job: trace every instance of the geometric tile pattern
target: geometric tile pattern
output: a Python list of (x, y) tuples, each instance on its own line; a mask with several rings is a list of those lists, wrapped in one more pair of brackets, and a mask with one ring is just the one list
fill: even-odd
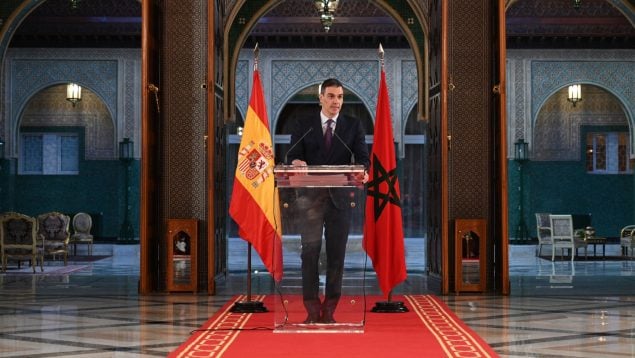
[[(270, 122), (275, 122), (287, 101), (297, 93), (309, 86), (316, 86), (327, 77), (336, 77), (364, 103), (368, 111), (374, 117), (379, 79), (380, 64), (375, 50), (354, 49), (345, 51), (331, 50), (327, 51), (287, 49), (260, 49), (259, 54), (259, 71), (261, 75)], [(395, 130), (395, 140), (400, 141), (401, 128), (409, 113), (416, 104), (418, 91), (417, 84), (417, 70), (412, 52), (408, 50), (391, 50), (386, 51), (385, 68), (390, 97)], [(250, 74), (253, 68), (253, 51), (243, 50), (236, 68), (236, 103), (239, 112), (246, 113), (249, 98)], [(275, 129), (275, 123), (270, 124)]]
[(590, 83), (607, 89), (622, 101), (631, 109), (631, 113), (635, 113), (635, 61), (618, 61), (610, 62), (604, 61), (532, 61), (531, 69), (532, 77), (532, 118), (534, 118), (540, 106), (545, 102), (547, 98), (561, 88), (570, 84), (581, 83)]
[[(163, 78), (164, 88), (160, 88), (161, 110), (161, 117), (166, 119), (162, 130), (164, 170), (165, 179), (163, 198), (164, 203), (162, 217), (167, 218), (204, 218), (207, 206), (205, 194), (206, 190), (207, 164), (205, 143), (204, 138), (207, 134), (207, 125), (206, 110), (207, 92), (201, 87), (207, 75), (207, 66), (205, 61), (207, 57), (205, 20), (207, 8), (205, 2), (187, 1), (183, 2), (167, 2), (165, 11), (171, 14), (167, 17), (164, 25), (165, 37), (164, 41), (165, 50), (162, 54), (161, 74)], [(205, 233), (199, 232), (200, 238), (205, 237)], [(170, 87), (164, 84), (177, 84)], [(215, 143), (213, 139), (210, 144)]]
[(115, 136), (116, 132), (112, 118), (103, 101), (94, 93), (88, 90), (82, 91), (82, 100), (77, 108), (72, 108), (69, 102), (65, 100), (66, 92), (66, 85), (57, 85), (41, 90), (31, 98), (21, 114), (19, 128), (30, 127), (48, 127), (47, 130), (52, 130), (51, 127), (84, 127), (80, 132), (84, 134), (85, 147), (84, 154), (84, 160), (111, 160), (116, 159)]
[(401, 100), (402, 118), (407, 118), (409, 113), (412, 111), (418, 100), (417, 96), (418, 92), (417, 84), (418, 82), (417, 70), (415, 61), (403, 60), (401, 68)]
[(237, 64), (236, 75), (235, 94), (237, 110), (241, 113), (241, 117), (244, 119), (246, 115), (248, 107), (250, 94), (251, 83), (251, 79), (250, 75), (253, 69), (249, 65), (249, 61), (245, 60), (239, 60)]
[(277, 112), (287, 100), (300, 90), (308, 86), (320, 84), (325, 78), (332, 77), (338, 78), (347, 88), (361, 97), (362, 101), (366, 104), (368, 109), (374, 108), (376, 102), (372, 100), (370, 94), (378, 86), (378, 79), (379, 65), (378, 61), (367, 60), (349, 61), (335, 59), (331, 60), (326, 60), (322, 58), (312, 62), (300, 61), (276, 60), (272, 61), (271, 72), (271, 94), (272, 110)]
[[(5, 130), (15, 128), (24, 107), (37, 93), (51, 86), (67, 83), (73, 81), (90, 90), (103, 102), (113, 121), (115, 133), (111, 133), (118, 141), (125, 137), (131, 138), (138, 146), (139, 140), (134, 140), (135, 129), (140, 126), (140, 115), (135, 115), (140, 109), (140, 92), (135, 83), (139, 83), (141, 55), (139, 49), (33, 49), (21, 48), (8, 51), (5, 60), (2, 89), (2, 98), (6, 99), (0, 121), (9, 121), (0, 126), (0, 133), (9, 148), (14, 146), (15, 133), (1, 133)], [(135, 149), (135, 155), (138, 156), (139, 151)]]
[[(492, 198), (488, 190), (493, 184), (492, 166), (489, 164), (490, 154), (495, 150), (493, 133), (490, 128), (494, 128), (494, 120), (491, 114), (495, 112), (489, 101), (492, 91), (490, 83), (492, 76), (493, 61), (489, 53), (492, 43), (489, 33), (491, 26), (488, 13), (491, 9), (487, 6), (477, 5), (473, 2), (473, 7), (463, 7), (457, 2), (452, 4), (450, 10), (455, 12), (450, 23), (462, 23), (451, 31), (449, 54), (448, 73), (455, 87), (447, 93), (448, 113), (447, 135), (451, 137), (448, 144), (450, 148), (447, 159), (448, 165), (448, 188), (450, 199), (448, 208), (450, 220), (457, 218), (488, 218), (491, 214), (487, 209), (492, 207)], [(467, 47), (459, 44), (473, 44)]]
[(533, 144), (531, 140), (538, 116), (546, 102), (560, 90), (568, 85), (576, 83), (589, 84), (602, 88), (617, 98), (622, 105), (630, 124), (632, 145), (630, 154), (635, 154), (635, 110), (635, 61), (633, 61), (634, 51), (630, 50), (545, 50), (538, 51), (530, 50), (508, 50), (507, 55), (507, 112), (509, 133), (508, 148), (508, 158), (513, 156), (513, 143), (520, 138), (525, 138), (531, 152)]
[(578, 105), (579, 109), (572, 111), (568, 108), (559, 108), (564, 106), (571, 107), (570, 103), (566, 101), (566, 89), (561, 90), (549, 98), (542, 107), (534, 123), (533, 133), (534, 137), (528, 139), (534, 142), (531, 158), (532, 161), (579, 161), (584, 159), (582, 147), (586, 146), (586, 138), (581, 138), (584, 134), (581, 127), (585, 125), (602, 126), (620, 126), (627, 127), (628, 123), (621, 106), (614, 96), (596, 87), (586, 86), (583, 102)]
[(72, 81), (89, 88), (100, 95), (112, 113), (117, 113), (117, 72), (118, 64), (116, 60), (105, 60), (95, 61), (75, 60), (33, 59), (15, 58), (10, 62), (11, 84), (11, 100), (12, 105), (11, 118), (15, 118), (26, 102), (36, 93), (42, 89), (54, 84)]

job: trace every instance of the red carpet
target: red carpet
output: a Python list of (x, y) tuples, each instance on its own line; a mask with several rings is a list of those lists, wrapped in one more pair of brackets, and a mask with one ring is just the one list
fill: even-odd
[[(439, 299), (430, 295), (409, 295), (395, 297), (394, 300), (403, 301), (410, 311), (406, 313), (374, 313), (369, 311), (380, 298), (374, 297), (367, 297), (368, 307), (364, 333), (332, 333), (324, 334), (302, 333), (273, 333), (274, 313), (233, 313), (229, 311), (234, 302), (244, 300), (244, 296), (237, 297), (222, 308), (184, 343), (168, 356), (173, 357), (320, 357), (458, 357), (498, 357), (497, 353), (468, 327)], [(267, 296), (264, 300), (265, 306), (271, 310), (274, 306), (272, 296)], [(264, 296), (252, 298), (261, 301)]]

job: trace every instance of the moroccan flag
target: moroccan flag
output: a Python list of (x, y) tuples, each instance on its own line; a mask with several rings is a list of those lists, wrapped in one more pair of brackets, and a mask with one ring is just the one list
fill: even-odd
[(395, 286), (406, 279), (404, 240), (400, 199), (400, 189), (397, 174), (396, 158), (393, 141), (393, 136), (389, 97), (385, 79), (385, 73), (382, 67), (377, 105), (374, 135), (374, 141), (371, 153), (371, 161), (367, 194), (363, 245), (365, 250), (372, 261), (382, 291), (387, 297)]
[(281, 235), (282, 229), (279, 220), (278, 192), (275, 186), (273, 171), (274, 167), (274, 154), (263, 92), (258, 70), (254, 70), (252, 91), (240, 145), (229, 212), (239, 227), (239, 235), (245, 240), (252, 244), (275, 281), (279, 282), (282, 278), (282, 246)]

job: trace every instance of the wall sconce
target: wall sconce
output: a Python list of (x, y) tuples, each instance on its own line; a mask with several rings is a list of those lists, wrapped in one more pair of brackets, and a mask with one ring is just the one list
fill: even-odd
[(81, 101), (81, 88), (82, 87), (77, 84), (73, 83), (69, 83), (67, 86), (67, 91), (66, 100), (70, 101), (72, 104), (74, 108), (76, 104), (76, 103), (80, 101)]
[(576, 8), (576, 10), (580, 8), (581, 4), (581, 0), (573, 0), (573, 6), (575, 10)]
[(128, 138), (123, 138), (123, 139), (119, 144), (119, 156), (120, 160), (128, 162), (134, 158), (134, 143)]
[(577, 84), (579, 85), (570, 85), (568, 88), (568, 95), (567, 100), (573, 104), (573, 107), (575, 107), (577, 102), (578, 102), (582, 101), (581, 94), (581, 85)]
[(519, 138), (514, 144), (515, 148), (514, 159), (515, 161), (522, 162), (528, 160), (528, 143), (525, 142), (523, 138)]
[(5, 143), (3, 139), (1, 137), (0, 140), (0, 159), (4, 159), (4, 149)]
[(334, 19), (334, 13), (338, 7), (339, 1), (337, 0), (315, 0), (314, 4), (320, 15), (320, 20), (326, 32), (329, 31)]

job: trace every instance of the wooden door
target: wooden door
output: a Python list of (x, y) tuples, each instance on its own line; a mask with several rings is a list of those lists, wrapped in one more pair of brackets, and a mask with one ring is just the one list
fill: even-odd
[(157, 286), (156, 268), (158, 267), (158, 247), (156, 243), (160, 242), (158, 216), (158, 166), (158, 127), (160, 113), (159, 92), (161, 85), (159, 81), (159, 64), (160, 32), (157, 27), (161, 24), (162, 13), (157, 0), (143, 0), (142, 5), (142, 100), (141, 137), (140, 229), (140, 277), (139, 290), (141, 294), (146, 294), (156, 290)]

